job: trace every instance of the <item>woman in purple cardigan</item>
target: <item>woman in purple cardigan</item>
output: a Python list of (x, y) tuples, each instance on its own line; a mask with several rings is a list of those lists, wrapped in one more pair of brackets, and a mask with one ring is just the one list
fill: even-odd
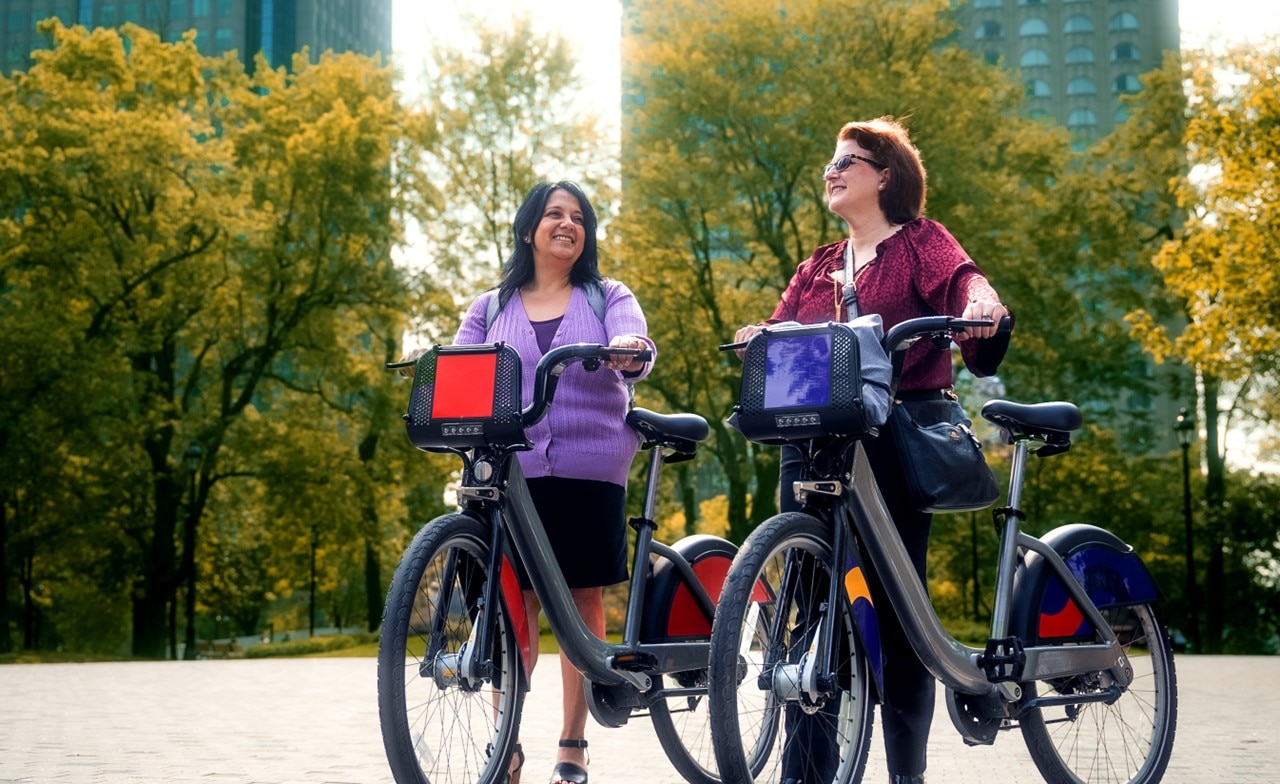
[[(619, 355), (593, 373), (576, 364), (564, 370), (546, 418), (525, 432), (535, 448), (517, 454), (534, 503), (578, 609), (589, 628), (602, 639), (606, 635), (602, 587), (627, 580), (627, 542), (624, 515), (625, 490), (629, 467), (639, 447), (638, 437), (625, 423), (629, 396), (626, 387), (649, 374), (653, 363), (638, 363), (631, 356)], [(598, 270), (595, 211), (578, 185), (565, 181), (535, 185), (517, 212), (513, 226), (515, 249), (505, 266), (499, 289), (482, 294), (469, 308), (455, 337), (455, 345), (504, 341), (521, 354), (523, 405), (530, 403), (536, 363), (550, 349), (564, 344), (586, 342), (626, 348), (653, 348), (642, 311), (633, 293), (622, 283), (602, 278)], [(588, 713), (581, 675), (562, 657), (564, 714), (557, 760), (550, 783), (582, 784), (587, 782), (585, 726)], [(529, 617), (536, 618), (540, 606), (522, 565), (518, 569)], [(512, 784), (518, 783), (525, 755), (518, 744), (510, 767)], [(602, 295), (605, 307), (602, 320), (590, 301)], [(499, 303), (495, 318), (489, 301), (496, 296)]]

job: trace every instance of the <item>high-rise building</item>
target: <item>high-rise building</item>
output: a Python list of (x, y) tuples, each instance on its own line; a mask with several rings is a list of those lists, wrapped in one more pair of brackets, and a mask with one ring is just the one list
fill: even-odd
[(1159, 67), (1166, 51), (1179, 52), (1178, 0), (970, 0), (957, 4), (956, 19), (962, 24), (958, 42), (992, 62), (1018, 72), (1026, 87), (1033, 115), (1053, 117), (1072, 132), (1078, 144), (1085, 144), (1107, 134), (1128, 115), (1120, 97), (1140, 90), (1139, 75)]
[(36, 31), (36, 22), (56, 15), (66, 26), (113, 27), (130, 22), (157, 32), (166, 41), (178, 40), (189, 28), (197, 31), (196, 43), (202, 53), (212, 56), (234, 50), (251, 66), (254, 55), (261, 51), (272, 65), (288, 64), (292, 55), (306, 45), (313, 59), (326, 50), (391, 55), (391, 0), (0, 0), (0, 71), (6, 74), (29, 67), (31, 50), (47, 46), (48, 38)]

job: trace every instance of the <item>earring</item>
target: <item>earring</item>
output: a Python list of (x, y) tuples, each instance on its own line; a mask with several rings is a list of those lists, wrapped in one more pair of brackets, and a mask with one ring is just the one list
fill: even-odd
[(885, 185), (882, 183), (881, 183), (878, 188), (879, 191), (884, 191), (885, 189)]
[(530, 242), (530, 237), (527, 235), (523, 237), (523, 241), (527, 244), (531, 243)]

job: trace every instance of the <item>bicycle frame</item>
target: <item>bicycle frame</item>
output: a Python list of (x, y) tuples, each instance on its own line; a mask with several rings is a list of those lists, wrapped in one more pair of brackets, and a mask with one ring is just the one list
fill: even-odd
[[(606, 688), (622, 687), (609, 695), (610, 707), (640, 707), (639, 692), (651, 700), (701, 691), (676, 688), (654, 689), (654, 675), (706, 669), (709, 641), (645, 642), (642, 622), (670, 609), (648, 605), (651, 555), (658, 555), (674, 567), (674, 579), (685, 589), (708, 639), (715, 603), (735, 550), (729, 543), (709, 537), (690, 537), (670, 546), (654, 540), (656, 492), (662, 463), (690, 458), (697, 442), (706, 436), (706, 422), (696, 417), (699, 427), (691, 427), (690, 421), (637, 409), (628, 414), (628, 424), (641, 435), (650, 454), (643, 516), (630, 522), (637, 529), (623, 642), (615, 644), (596, 637), (581, 618), (533, 503), (516, 454), (524, 444), (485, 445), (470, 451), (449, 447), (432, 449), (458, 455), (465, 466), (458, 499), (465, 512), (488, 524), (491, 565), (482, 591), (483, 607), (494, 607), (496, 598), (502, 597), (518, 641), (527, 687), (531, 669), (531, 626), (513, 567), (505, 555), (507, 541), (521, 559), (563, 654), (589, 681)], [(525, 424), (540, 419), (553, 397), (560, 373), (574, 359), (598, 365), (605, 347), (575, 344), (550, 351), (538, 364), (533, 403), (521, 413)], [(482, 611), (484, 618), (475, 624), (476, 641), (443, 668), (465, 679), (488, 677), (492, 669), (487, 657), (495, 631), (496, 614)], [(722, 568), (701, 568), (718, 555)], [(675, 450), (669, 458), (662, 455), (664, 447)], [(448, 602), (442, 602), (437, 612), (447, 612)], [(596, 716), (605, 724), (609, 717)]]
[[(644, 693), (653, 688), (650, 674), (691, 670), (706, 667), (707, 643), (641, 643), (637, 637), (646, 591), (649, 555), (654, 552), (673, 561), (709, 622), (714, 612), (714, 604), (707, 590), (685, 558), (672, 548), (652, 540), (652, 528), (641, 525), (633, 561), (624, 640), (617, 644), (604, 641), (594, 635), (579, 615), (528, 491), (522, 472), (517, 461), (509, 459), (506, 466), (507, 476), (501, 490), (506, 496), (505, 508), (494, 505), (489, 506), (489, 520), (495, 531), (505, 530), (527, 569), (532, 587), (540, 602), (563, 653), (588, 680), (604, 685), (629, 684)], [(460, 495), (474, 495), (476, 491), (490, 488), (464, 488), (459, 489)], [(660, 458), (655, 451), (650, 463), (655, 465)], [(658, 470), (651, 466), (651, 476)], [(482, 644), (477, 650), (487, 650)]]
[[(1090, 622), (1104, 635), (1104, 644), (1070, 646), (1034, 646), (1021, 649), (1026, 661), (1014, 679), (993, 683), (979, 662), (987, 652), (958, 643), (942, 626), (923, 585), (919, 581), (877, 486), (862, 444), (856, 444), (849, 495), (838, 507), (837, 547), (848, 547), (852, 544), (839, 532), (851, 522), (921, 662), (942, 684), (958, 692), (980, 696), (1000, 696), (1009, 701), (1017, 699), (1015, 680), (1037, 680), (1107, 669), (1120, 686), (1128, 685), (1133, 672), (1111, 629), (1057, 552), (1041, 541), (1020, 531), (1018, 515), (1006, 513), (1003, 519), (995, 604), (991, 627), (991, 640), (1006, 640), (1010, 628), (1013, 588), (1019, 548), (1031, 551), (1043, 557)], [(1009, 509), (1016, 510), (1022, 477), (1029, 451), (1025, 441), (1016, 446)]]

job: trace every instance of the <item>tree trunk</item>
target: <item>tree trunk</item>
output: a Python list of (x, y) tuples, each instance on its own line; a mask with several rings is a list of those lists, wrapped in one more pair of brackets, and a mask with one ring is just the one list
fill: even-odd
[(12, 649), (9, 628), (8, 576), (6, 543), (7, 539), (7, 508), (2, 497), (0, 499), (0, 654), (9, 653)]
[(1218, 398), (1221, 382), (1214, 376), (1205, 374), (1202, 378), (1204, 388), (1206, 479), (1206, 541), (1208, 553), (1207, 571), (1205, 585), (1205, 647), (1207, 653), (1216, 653), (1222, 650), (1225, 610), (1225, 566), (1223, 549), (1225, 541), (1225, 462), (1219, 436), (1219, 419)]

